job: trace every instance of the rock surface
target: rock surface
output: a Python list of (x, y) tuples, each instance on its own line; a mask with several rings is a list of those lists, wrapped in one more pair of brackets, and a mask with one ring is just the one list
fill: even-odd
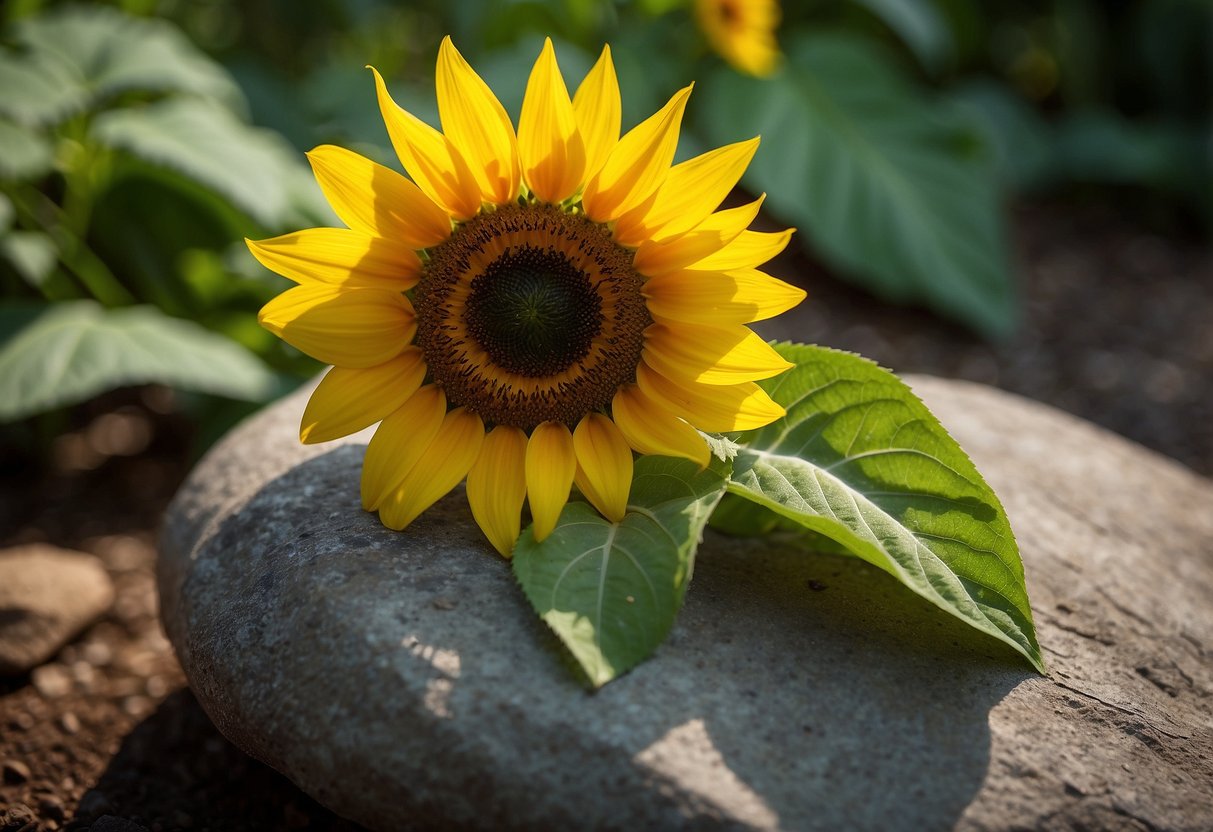
[(22, 673), (41, 664), (53, 656), (73, 637), (107, 610), (114, 599), (113, 585), (101, 562), (94, 556), (41, 544), (32, 544), (0, 551), (0, 675)]
[(708, 533), (676, 629), (654, 658), (592, 696), (574, 682), (555, 643), (473, 525), (459, 490), (402, 533), (392, 533), (359, 508), (358, 473), (365, 434), (338, 445), (300, 447), (295, 432), (307, 392), (296, 394), (238, 428), (201, 463), (170, 509), (162, 542), (160, 581), (165, 625), (200, 702), (226, 736), (341, 814), (380, 829), (434, 828), (1081, 829), (1213, 829), (1213, 485), (1163, 458), (1052, 409), (979, 386), (916, 377), (911, 381), (998, 491), (1017, 532), (1051, 679), (1036, 675), (1007, 647), (973, 632), (857, 559), (804, 554), (774, 540), (732, 540)]

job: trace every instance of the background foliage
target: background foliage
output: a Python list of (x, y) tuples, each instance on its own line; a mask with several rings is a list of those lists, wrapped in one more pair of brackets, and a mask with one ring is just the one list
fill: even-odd
[(800, 227), (799, 243), (839, 276), (889, 300), (928, 307), (997, 339), (1017, 326), (1017, 295), (1005, 239), (1004, 207), (1018, 195), (1044, 192), (1123, 201), (1150, 223), (1207, 232), (1213, 217), (1209, 181), (1211, 44), (1209, 4), (1200, 0), (1106, 3), (1085, 0), (967, 3), (960, 0), (852, 0), (786, 4), (779, 39), (787, 61), (772, 79), (743, 78), (710, 53), (685, 4), (672, 0), (513, 0), (497, 3), (288, 0), (127, 0), (89, 5), (14, 0), (4, 5), (0, 76), (0, 420), (19, 433), (81, 399), (113, 387), (155, 381), (198, 393), (187, 400), (212, 435), (237, 415), (315, 371), (316, 366), (257, 327), (254, 312), (280, 285), (249, 259), (240, 238), (334, 222), (303, 166), (301, 151), (331, 140), (391, 163), (365, 63), (380, 67), (403, 105), (436, 123), (431, 77), (437, 41), (448, 31), (515, 114), (542, 35), (553, 34), (567, 78), (574, 84), (606, 40), (612, 44), (624, 93), (625, 127), (645, 117), (688, 80), (699, 78), (680, 155), (762, 132), (764, 143), (743, 185), (767, 193), (772, 220)]

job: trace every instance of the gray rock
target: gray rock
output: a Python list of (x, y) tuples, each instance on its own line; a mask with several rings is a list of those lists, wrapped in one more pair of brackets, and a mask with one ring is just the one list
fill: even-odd
[(224, 735), (339, 813), (379, 829), (435, 828), (1080, 829), (1213, 829), (1213, 485), (1165, 459), (1055, 410), (980, 386), (919, 378), (913, 384), (974, 458), (1004, 501), (1020, 542), (1051, 678), (1036, 675), (1008, 647), (970, 630), (857, 559), (803, 554), (777, 541), (706, 537), (679, 623), (655, 657), (594, 695), (577, 686), (553, 638), (531, 612), (508, 571), (473, 527), (458, 491), (402, 533), (392, 533), (359, 508), (358, 473), (365, 434), (338, 446), (300, 447), (295, 432), (306, 391), (277, 404), (234, 431), (202, 462), (173, 503), (165, 526), (159, 570), (164, 622), (198, 699)]
[(62, 646), (105, 612), (113, 602), (114, 592), (110, 578), (99, 560), (92, 555), (61, 549), (43, 544), (32, 544), (0, 551), (0, 675), (21, 673), (39, 665), (57, 653)]

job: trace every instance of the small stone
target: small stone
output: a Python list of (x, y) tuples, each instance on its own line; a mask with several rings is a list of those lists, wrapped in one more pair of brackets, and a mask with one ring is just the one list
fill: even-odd
[(6, 613), (0, 621), (0, 675), (23, 673), (41, 664), (53, 656), (72, 638), (106, 611), (113, 602), (114, 592), (110, 579), (100, 561), (92, 555), (61, 549), (44, 544), (28, 544), (0, 552), (0, 609)]
[(58, 798), (54, 796), (46, 796), (39, 799), (38, 808), (39, 813), (43, 819), (48, 819), (57, 822), (62, 822), (66, 816), (66, 811), (63, 802)]
[(32, 714), (22, 711), (11, 718), (9, 723), (13, 730), (20, 731), (28, 731), (35, 723), (35, 719)]
[(31, 808), (23, 803), (16, 803), (0, 812), (0, 832), (34, 832), (37, 826), (37, 817)]
[(176, 810), (173, 814), (172, 822), (175, 827), (182, 829), (191, 829), (194, 825), (194, 821), (193, 817), (184, 811), (180, 810)]
[(60, 698), (70, 692), (72, 688), (72, 680), (67, 670), (61, 664), (50, 664), (35, 668), (31, 675), (32, 684), (42, 697), (49, 700)]
[(74, 735), (79, 732), (81, 725), (79, 718), (74, 713), (69, 711), (61, 715), (58, 721), (61, 729), (67, 734)]
[(11, 784), (16, 784), (25, 782), (30, 779), (31, 773), (27, 765), (18, 760), (4, 760), (0, 767), (2, 769), (4, 782)]

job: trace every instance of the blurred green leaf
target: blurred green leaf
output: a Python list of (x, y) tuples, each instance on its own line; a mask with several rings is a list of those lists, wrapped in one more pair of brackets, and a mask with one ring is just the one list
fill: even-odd
[(1019, 191), (1036, 189), (1054, 183), (1057, 174), (1053, 129), (1032, 106), (1009, 87), (989, 79), (978, 79), (966, 83), (950, 92), (949, 98), (982, 134), (992, 154), (994, 164), (1003, 183), (1012, 190)]
[(0, 180), (31, 180), (43, 175), (52, 169), (54, 161), (53, 147), (42, 135), (8, 121), (0, 120)]
[(59, 256), (58, 248), (49, 235), (33, 231), (12, 231), (0, 236), (0, 256), (4, 257), (21, 277), (32, 287), (40, 289), (54, 270)]
[(996, 180), (990, 165), (979, 158), (974, 135), (905, 80), (874, 44), (839, 35), (808, 35), (787, 43), (788, 65), (781, 75), (761, 81), (725, 71), (714, 74), (705, 86), (708, 105), (699, 109), (704, 132), (718, 145), (761, 133), (763, 142), (744, 180), (752, 190), (768, 192), (767, 205), (774, 214), (799, 225), (817, 251), (847, 278), (892, 301), (922, 303), (989, 336), (1005, 336), (1014, 329), (1017, 310), (1009, 272)]
[(70, 69), (46, 54), (21, 54), (10, 52), (0, 52), (0, 110), (0, 114), (26, 126), (53, 124), (87, 108), (90, 94)]
[(933, 72), (938, 72), (949, 64), (955, 57), (955, 47), (947, 23), (932, 0), (854, 0), (877, 16), (903, 40), (924, 67)]
[[(243, 97), (227, 71), (195, 47), (171, 24), (165, 21), (131, 17), (113, 8), (94, 6), (72, 6), (15, 23), (10, 37), (20, 51), (9, 54), (0, 75), (7, 97), (11, 81), (23, 78), (41, 89), (35, 91), (17, 90), (17, 100), (10, 115), (20, 122), (48, 123), (127, 91), (162, 93), (183, 92), (214, 99), (233, 109), (243, 109)], [(45, 96), (47, 86), (53, 91), (41, 101), (36, 96)]]
[(186, 320), (167, 317), (153, 307), (131, 307), (108, 310), (89, 300), (66, 303), (0, 307), (0, 421), (8, 421), (82, 400), (109, 389), (130, 384), (157, 383), (234, 398), (255, 400), (266, 396), (275, 386), (275, 379), (258, 358), (241, 347)]
[(292, 192), (292, 180), (298, 178), (301, 168), (298, 155), (278, 134), (244, 124), (228, 111), (213, 103), (193, 98), (172, 98), (137, 108), (108, 111), (97, 116), (91, 133), (97, 141), (112, 148), (123, 150), (145, 161), (174, 170), (221, 194), (261, 224), (273, 228), (282, 226), (294, 208), (297, 195)]
[(9, 230), (15, 218), (15, 209), (11, 200), (4, 194), (0, 192), (0, 234)]

